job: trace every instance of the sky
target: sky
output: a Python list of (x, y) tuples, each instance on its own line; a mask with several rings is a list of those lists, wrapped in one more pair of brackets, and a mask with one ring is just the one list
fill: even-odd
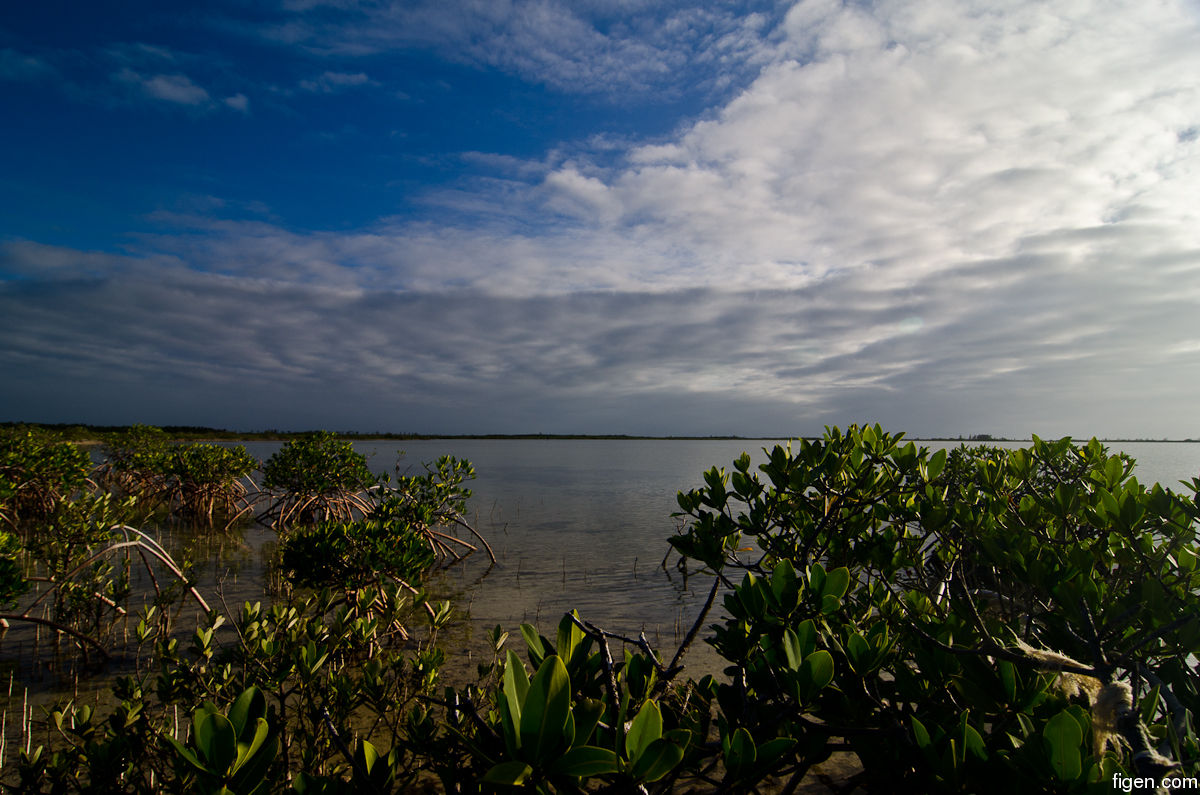
[(448, 433), (601, 433), (794, 437), (863, 421), (910, 434), (1200, 439), (1200, 2), (1196, 0), (832, 0), (717, 2), (622, 0), (227, 0), (193, 3), (41, 1), (0, 6), (0, 421)]

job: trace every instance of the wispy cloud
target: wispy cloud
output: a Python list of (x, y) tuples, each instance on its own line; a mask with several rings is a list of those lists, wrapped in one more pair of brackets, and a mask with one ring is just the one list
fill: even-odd
[(0, 80), (25, 81), (35, 80), (52, 75), (55, 70), (47, 61), (39, 57), (8, 48), (0, 48)]
[(372, 82), (366, 73), (361, 72), (353, 73), (327, 71), (316, 77), (300, 81), (300, 86), (302, 90), (318, 93), (334, 93), (371, 84)]
[(115, 81), (137, 87), (146, 97), (182, 105), (195, 106), (203, 106), (209, 104), (211, 99), (207, 90), (193, 82), (190, 78), (182, 74), (162, 74), (146, 75), (128, 68), (123, 68), (112, 76)]
[(231, 109), (245, 113), (249, 111), (249, 101), (245, 94), (239, 93), (226, 97), (222, 101), (224, 105)]
[[(986, 417), (990, 428), (1031, 421), (1025, 401), (1043, 402), (1035, 421), (1062, 432), (1094, 419), (1095, 411), (1134, 407), (1148, 398), (1137, 374), (1145, 339), (1127, 337), (1133, 325), (1158, 321), (1148, 334), (1189, 333), (1186, 309), (1195, 297), (1171, 297), (1152, 307), (1140, 295), (1128, 297), (1129, 310), (1117, 317), (1093, 318), (1093, 289), (1048, 262), (989, 263), (1040, 274), (1047, 292), (1031, 300), (1019, 279), (985, 288), (964, 286), (989, 270), (986, 266), (916, 287), (901, 305), (846, 274), (800, 290), (746, 291), (695, 289), (662, 293), (594, 292), (510, 298), (469, 289), (436, 293), (357, 288), (352, 266), (318, 265), (323, 251), (314, 245), (308, 269), (285, 278), (196, 272), (174, 257), (137, 258), (9, 248), (3, 262), (25, 261), (28, 272), (49, 259), (79, 259), (74, 277), (62, 274), (54, 292), (21, 282), (9, 283), (1, 331), (8, 342), (0, 367), (20, 367), (27, 383), (67, 376), (78, 383), (127, 383), (166, 405), (182, 389), (227, 410), (233, 401), (270, 402), (274, 423), (287, 422), (299, 395), (317, 395), (354, 405), (356, 421), (393, 427), (405, 417), (388, 415), (400, 406), (419, 407), (428, 422), (450, 423), (429, 413), (429, 403), (452, 407), (460, 428), (524, 428), (696, 432), (725, 417), (726, 431), (784, 433), (869, 417), (912, 429), (974, 431)], [(1192, 346), (1162, 352), (1154, 402), (1168, 410), (1181, 410), (1200, 360)], [(1117, 431), (1147, 427), (1131, 410), (1130, 421), (1107, 420)], [(672, 412), (619, 414), (636, 406), (676, 407)], [(725, 411), (696, 426), (697, 416), (719, 405)], [(622, 419), (617, 425), (582, 424), (588, 418)], [(92, 333), (98, 325), (112, 330), (103, 340)]]
[(678, 91), (681, 81), (695, 80), (724, 85), (743, 72), (753, 60), (769, 16), (738, 9), (674, 3), (573, 4), (555, 0), (461, 0), (438, 2), (347, 3), (305, 2), (284, 4), (294, 14), (259, 31), (274, 41), (306, 47), (319, 53), (344, 57), (370, 56), (401, 49), (432, 49), (448, 60), (502, 69), (563, 91), (614, 95), (630, 91)]
[(208, 90), (183, 73), (143, 73), (128, 67), (124, 67), (111, 75), (111, 82), (131, 88), (137, 97), (206, 112), (222, 108), (244, 113), (249, 112), (249, 98), (241, 91), (219, 99), (214, 98)]

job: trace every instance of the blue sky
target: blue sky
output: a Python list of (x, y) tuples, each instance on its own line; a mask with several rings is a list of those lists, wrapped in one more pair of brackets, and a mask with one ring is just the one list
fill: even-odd
[(139, 2), (5, 4), (0, 18), (0, 420), (396, 431), (795, 435), (862, 420), (915, 434), (1200, 437), (1200, 9), (1193, 0), (1022, 2), (682, 2), (522, 0), (358, 3), (347, 0), (224, 1), (178, 7)]

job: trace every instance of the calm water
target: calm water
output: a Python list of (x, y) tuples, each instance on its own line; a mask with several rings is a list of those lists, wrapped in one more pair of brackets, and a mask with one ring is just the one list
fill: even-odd
[[(727, 467), (744, 450), (759, 464), (766, 458), (761, 448), (775, 445), (764, 441), (565, 440), (424, 440), (358, 444), (379, 473), (395, 469), (398, 449), (406, 451), (399, 461), (402, 471), (447, 454), (471, 460), (477, 471), (468, 513), (473, 525), (490, 540), (500, 563), (488, 572), (485, 555), (476, 555), (469, 564), (451, 571), (440, 585), (461, 609), (469, 609), (471, 622), (461, 642), (470, 649), (486, 629), (498, 624), (514, 632), (521, 622), (536, 622), (548, 636), (564, 611), (574, 608), (585, 618), (609, 630), (634, 635), (644, 630), (652, 643), (670, 651), (692, 623), (712, 581), (702, 575), (684, 579), (672, 565), (660, 567), (675, 528), (676, 492), (702, 485), (701, 473), (712, 465)], [(1177, 486), (1179, 480), (1200, 474), (1200, 443), (1129, 443), (1114, 446), (1138, 459), (1135, 474), (1141, 482)], [(278, 447), (274, 444), (248, 445), (249, 452), (265, 459)], [(958, 444), (927, 443), (933, 449)]]
[[(702, 485), (701, 473), (712, 465), (727, 467), (744, 449), (760, 464), (772, 442), (623, 440), (425, 440), (357, 444), (377, 472), (420, 470), (422, 463), (447, 454), (471, 460), (477, 471), (467, 517), (491, 543), (499, 562), (492, 568), (482, 551), (429, 584), (436, 598), (449, 598), (468, 619), (442, 640), (454, 660), (479, 652), (484, 631), (498, 624), (514, 634), (521, 622), (535, 622), (548, 637), (565, 611), (575, 608), (582, 617), (608, 630), (634, 636), (643, 631), (654, 645), (670, 655), (695, 618), (712, 581), (700, 575), (685, 579), (675, 567), (674, 553), (666, 570), (660, 566), (675, 528), (676, 492)], [(164, 539), (176, 554), (198, 562), (193, 574), (206, 594), (220, 586), (232, 610), (242, 601), (268, 599), (263, 578), (276, 541), (273, 531), (253, 525), (224, 538), (171, 533)], [(1200, 443), (1133, 443), (1115, 446), (1138, 459), (1138, 480), (1174, 486), (1182, 479), (1200, 475)], [(693, 671), (715, 671), (720, 665), (707, 646), (697, 642), (689, 658)], [(248, 452), (263, 461), (279, 448), (278, 443), (247, 443)], [(10, 642), (3, 657), (15, 651)]]

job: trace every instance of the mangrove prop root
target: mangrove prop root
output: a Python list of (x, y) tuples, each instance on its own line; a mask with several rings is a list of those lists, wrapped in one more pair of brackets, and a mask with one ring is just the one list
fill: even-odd
[(49, 627), (59, 632), (69, 635), (93, 648), (99, 652), (103, 659), (109, 659), (110, 655), (100, 642), (93, 638), (70, 627), (46, 618), (25, 614), (7, 614), (0, 614), (0, 621), (23, 621)]

